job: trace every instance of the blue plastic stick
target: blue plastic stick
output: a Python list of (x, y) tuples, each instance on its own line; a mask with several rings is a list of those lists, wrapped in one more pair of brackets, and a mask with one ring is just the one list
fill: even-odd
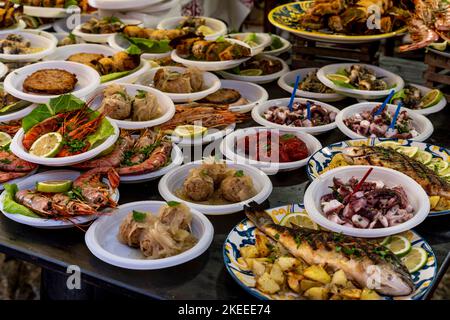
[(388, 96), (380, 107), (376, 112), (375, 115), (380, 115), (383, 111), (388, 102), (391, 100), (395, 92), (395, 90), (391, 90), (391, 91)]
[(311, 104), (308, 100), (307, 102), (307, 106), (306, 104), (307, 108), (307, 119), (310, 120), (311, 120), (311, 109), (310, 111), (311, 107)]
[(290, 101), (288, 106), (290, 111), (292, 112), (293, 110), (293, 105), (296, 94), (297, 89), (300, 81), (300, 75), (297, 75), (295, 84), (294, 89), (291, 96)]
[(389, 130), (394, 130), (396, 123), (398, 115), (402, 106), (402, 102), (399, 102), (393, 118), (391, 123), (389, 127)]

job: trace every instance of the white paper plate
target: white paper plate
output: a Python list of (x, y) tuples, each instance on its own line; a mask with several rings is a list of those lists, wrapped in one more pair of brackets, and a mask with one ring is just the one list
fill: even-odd
[(7, 28), (0, 29), (0, 34), (4, 33), (8, 33), (13, 32), (20, 31), (26, 28), (26, 24), (23, 20), (19, 20), (17, 23)]
[(90, 227), (85, 236), (85, 242), (91, 253), (101, 260), (112, 265), (126, 269), (139, 270), (151, 270), (167, 268), (187, 262), (196, 258), (209, 248), (214, 236), (214, 230), (210, 221), (200, 212), (191, 207), (192, 218), (192, 231), (194, 235), (198, 240), (195, 246), (188, 250), (175, 256), (158, 259), (146, 259), (139, 249), (132, 248), (120, 242), (117, 236), (119, 232), (119, 228), (124, 218), (133, 210), (144, 212), (150, 212), (156, 215), (161, 207), (167, 203), (160, 201), (141, 201), (139, 202), (134, 202), (119, 206), (117, 211), (114, 215), (101, 217)]
[[(68, 8), (58, 8), (48, 7), (30, 6), (27, 5), (23, 6), (23, 14), (35, 17), (48, 18), (63, 18), (75, 12), (73, 11), (69, 12)], [(79, 13), (79, 8), (78, 11)]]
[(106, 10), (120, 10), (139, 9), (144, 8), (147, 6), (157, 4), (164, 0), (119, 0), (121, 1), (115, 0), (88, 0), (89, 5), (95, 8)]
[[(205, 36), (205, 40), (214, 40), (219, 37), (225, 35), (227, 32), (227, 27), (225, 23), (220, 20), (209, 17), (199, 16), (198, 18), (205, 19), (206, 23), (204, 24), (216, 32), (212, 34)], [(164, 19), (157, 25), (157, 29), (165, 30), (176, 29), (180, 23), (188, 17), (180, 16), (177, 17), (169, 17)]]
[[(253, 33), (255, 34), (256, 37), (256, 41), (257, 45), (255, 46), (251, 46), (252, 54), (252, 56), (257, 55), (263, 52), (263, 51), (272, 41), (271, 37), (269, 34), (265, 33)], [(250, 35), (253, 34), (252, 32), (247, 32), (243, 33), (235, 33), (229, 34), (225, 37), (230, 38), (232, 38), (237, 40), (244, 41), (245, 38)]]
[(43, 59), (45, 61), (51, 60), (56, 61), (64, 61), (68, 59), (72, 55), (79, 53), (83, 53), (102, 54), (106, 56), (111, 56), (118, 52), (118, 51), (114, 49), (104, 45), (96, 44), (90, 44), (84, 43), (86, 44), (75, 44), (62, 46), (57, 48), (52, 54), (48, 56)]
[[(388, 96), (393, 89), (396, 92), (404, 88), (404, 80), (399, 76), (391, 72), (376, 66), (359, 63), (341, 63), (339, 64), (333, 64), (323, 67), (317, 72), (317, 76), (321, 82), (338, 93), (340, 94), (358, 99), (365, 99), (372, 100), (382, 98)], [(343, 68), (347, 69), (356, 64), (360, 65), (372, 70), (373, 70), (377, 78), (382, 78), (387, 82), (389, 89), (376, 91), (346, 88), (335, 85), (332, 81), (327, 78), (327, 75), (337, 73), (338, 70)]]
[[(173, 61), (180, 63), (188, 67), (194, 67), (206, 71), (218, 71), (225, 70), (233, 68), (250, 59), (250, 57), (243, 58), (234, 60), (220, 61), (198, 61), (186, 59), (181, 57), (177, 54), (176, 50), (172, 50), (171, 57)], [(226, 41), (237, 43), (243, 46), (250, 48), (246, 43), (233, 39), (229, 39)]]
[[(121, 34), (117, 33), (115, 33), (108, 38), (108, 45), (114, 49), (119, 51), (123, 51), (127, 50), (130, 45), (129, 41), (124, 38)], [(171, 55), (171, 49), (170, 51), (163, 53), (143, 53), (141, 56), (142, 58), (147, 60), (160, 59), (167, 57)]]
[[(219, 78), (215, 75), (209, 72), (203, 72), (203, 90), (197, 92), (189, 93), (176, 93), (162, 92), (171, 98), (173, 102), (178, 103), (192, 102), (193, 101), (199, 100), (215, 92), (220, 88), (221, 84)], [(154, 68), (145, 74), (144, 74), (138, 79), (137, 83), (147, 86), (154, 86), (153, 80), (156, 73), (159, 69), (163, 68), (167, 69), (172, 72), (176, 72), (184, 74), (188, 68), (172, 66), (166, 67)]]
[[(286, 131), (296, 131), (303, 132), (315, 135), (330, 131), (336, 128), (336, 122), (334, 122), (324, 125), (312, 127), (292, 127), (284, 125), (277, 124), (269, 121), (264, 118), (264, 112), (268, 110), (271, 106), (288, 106), (291, 98), (283, 98), (279, 99), (270, 100), (256, 106), (252, 111), (252, 117), (254, 121), (265, 127), (274, 128)], [(340, 110), (326, 103), (310, 99), (295, 98), (294, 102), (298, 102), (305, 103), (308, 101), (321, 106), (330, 111), (333, 111), (339, 114)]]
[(221, 139), (229, 134), (235, 130), (236, 124), (233, 123), (221, 130), (214, 128), (208, 129), (208, 131), (202, 136), (191, 138), (181, 138), (175, 135), (176, 134), (171, 135), (171, 140), (180, 146), (185, 147), (203, 145), (205, 145), (217, 140)]
[[(344, 124), (344, 120), (357, 113), (362, 112), (366, 110), (371, 110), (382, 103), (378, 102), (363, 102), (348, 107), (344, 109), (337, 115), (336, 119), (336, 123), (339, 129), (349, 138), (353, 139), (368, 138), (353, 131)], [(411, 140), (419, 141), (423, 141), (427, 139), (433, 134), (434, 128), (430, 120), (424, 116), (415, 112), (415, 110), (405, 108), (401, 108), (401, 110), (406, 110), (412, 120), (413, 126), (419, 134), (418, 136), (410, 139)], [(398, 106), (389, 104), (385, 107), (393, 114), (396, 110)]]
[[(0, 60), (4, 61), (23, 62), (32, 62), (37, 61), (48, 55), (52, 54), (56, 48), (56, 43), (46, 37), (35, 34), (26, 30), (25, 31), (15, 32), (13, 34), (20, 35), (26, 40), (30, 41), (31, 45), (31, 48), (41, 48), (42, 50), (38, 52), (25, 54), (10, 54), (0, 53)], [(0, 36), (1, 40), (5, 39), (10, 33), (2, 33)]]
[[(278, 81), (278, 85), (283, 89), (291, 94), (294, 89), (292, 84), (295, 84), (296, 76), (300, 74), (300, 81), (304, 80), (309, 72), (317, 72), (318, 68), (303, 68), (305, 69), (300, 69), (289, 72), (280, 77)], [(333, 102), (342, 100), (346, 98), (345, 96), (335, 93), (316, 93), (297, 89), (296, 96), (311, 99), (327, 102)]]
[(8, 71), (8, 67), (4, 64), (1, 61), (0, 63), (0, 78), (2, 78), (6, 75)]
[(235, 112), (243, 113), (250, 112), (255, 106), (260, 104), (268, 100), (269, 96), (266, 90), (262, 86), (252, 83), (234, 80), (221, 80), (221, 88), (226, 88), (233, 89), (239, 91), (242, 97), (246, 99), (250, 103), (238, 106), (232, 106), (228, 109)]
[[(99, 34), (89, 33), (85, 33), (81, 31), (81, 27), (82, 23), (80, 25), (76, 26), (72, 32), (74, 35), (81, 38), (87, 42), (98, 43), (107, 43), (110, 36), (116, 34), (114, 33)], [(142, 22), (140, 20), (130, 19), (121, 19), (122, 22), (126, 25), (135, 25), (142, 26)]]
[[(55, 21), (52, 26), (56, 33), (63, 33), (67, 35), (71, 32), (75, 26), (74, 24), (77, 23), (75, 19), (71, 17), (73, 16), (69, 16)], [(75, 17), (80, 19), (79, 22), (83, 23), (88, 21), (92, 18), (95, 17), (99, 18), (97, 14), (87, 14), (83, 13)]]
[[(270, 175), (273, 174), (284, 171), (288, 171), (297, 169), (307, 165), (310, 156), (322, 148), (322, 146), (318, 139), (311, 135), (306, 133), (297, 132), (281, 131), (277, 129), (273, 129), (262, 127), (253, 127), (238, 130), (225, 137), (220, 146), (220, 149), (223, 155), (225, 155), (228, 160), (238, 163), (248, 164), (261, 170)], [(259, 132), (270, 132), (277, 133), (281, 135), (286, 133), (293, 134), (306, 144), (308, 151), (308, 157), (301, 160), (290, 162), (277, 162), (277, 163), (257, 161), (249, 158), (243, 154), (237, 154), (235, 146), (238, 140), (242, 139), (250, 135), (255, 135)]]
[(171, 162), (166, 166), (156, 171), (144, 174), (138, 175), (121, 175), (120, 180), (121, 184), (126, 184), (141, 183), (151, 181), (156, 179), (162, 176), (176, 168), (182, 164), (183, 160), (183, 154), (180, 148), (175, 144), (173, 144), (173, 148), (171, 154)]
[[(175, 107), (173, 103), (169, 97), (160, 91), (149, 87), (135, 84), (121, 83), (120, 82), (116, 83), (123, 86), (126, 90), (128, 94), (134, 97), (138, 90), (142, 90), (150, 93), (156, 96), (161, 109), (162, 115), (158, 118), (147, 121), (139, 121), (117, 120), (108, 118), (111, 122), (115, 123), (119, 128), (128, 129), (142, 129), (152, 127), (159, 125), (168, 121), (172, 118), (175, 113)], [(108, 83), (100, 86), (87, 100), (91, 100), (93, 97), (98, 96), (92, 101), (91, 108), (95, 110), (99, 108), (101, 104), (102, 98), (102, 91), (110, 84)]]
[(119, 136), (119, 129), (115, 123), (110, 122), (114, 129), (114, 133), (98, 146), (83, 153), (67, 157), (55, 158), (45, 158), (32, 155), (25, 150), (22, 143), (24, 135), (24, 131), (22, 127), (13, 138), (10, 148), (13, 153), (20, 158), (28, 161), (34, 163), (54, 167), (68, 166), (72, 165), (92, 159), (99, 155), (102, 152), (106, 150), (110, 147), (115, 143)]
[(340, 225), (331, 221), (324, 216), (322, 212), (320, 199), (324, 195), (330, 192), (330, 188), (333, 184), (333, 179), (338, 178), (345, 182), (354, 177), (360, 180), (371, 166), (348, 166), (334, 169), (322, 174), (309, 185), (305, 193), (304, 198), (305, 208), (311, 219), (321, 226), (329, 230), (351, 236), (366, 238), (373, 238), (384, 237), (400, 233), (411, 229), (418, 225), (427, 217), (430, 210), (430, 203), (427, 195), (421, 186), (411, 178), (401, 172), (386, 168), (380, 167), (373, 167), (373, 170), (366, 181), (375, 181), (380, 180), (384, 182), (386, 186), (393, 187), (398, 185), (402, 186), (408, 196), (408, 200), (415, 210), (413, 218), (401, 224), (392, 227), (373, 229), (362, 229), (349, 227)]
[(96, 89), (100, 83), (100, 78), (98, 73), (92, 68), (82, 64), (74, 62), (62, 61), (46, 61), (44, 62), (38, 62), (15, 70), (15, 71), (8, 74), (4, 81), (4, 87), (7, 92), (20, 99), (36, 103), (47, 103), (52, 98), (59, 96), (60, 95), (52, 95), (29, 93), (23, 91), (23, 83), (27, 77), (38, 70), (47, 69), (63, 69), (76, 75), (78, 81), (73, 91), (68, 93), (70, 93), (80, 98), (84, 97)]
[(9, 113), (2, 115), (0, 115), (0, 122), (4, 122), (16, 120), (20, 120), (31, 112), (36, 106), (36, 104), (31, 104), (31, 105), (27, 107), (14, 112)]
[(38, 29), (28, 29), (24, 30), (28, 33), (29, 33), (44, 37), (51, 41), (55, 43), (55, 46), (57, 46), (58, 42), (58, 40), (55, 33), (48, 32), (44, 30)]
[[(6, 213), (3, 208), (3, 204), (5, 193), (4, 191), (0, 196), (0, 209), (6, 217), (19, 223), (42, 229), (59, 229), (70, 228), (78, 224), (85, 224), (97, 218), (97, 215), (80, 216), (72, 218), (72, 222), (59, 220), (29, 217), (19, 214)], [(18, 188), (19, 190), (28, 189), (34, 189), (37, 182), (49, 180), (75, 180), (80, 174), (80, 172), (71, 170), (54, 170), (33, 175), (17, 183)], [(119, 192), (117, 189), (110, 193), (112, 199), (117, 202), (119, 199)]]
[(222, 71), (217, 71), (220, 75), (227, 79), (236, 80), (260, 84), (264, 84), (269, 83), (278, 79), (289, 71), (289, 68), (285, 61), (277, 57), (264, 56), (267, 58), (280, 61), (282, 65), (282, 69), (275, 73), (267, 75), (255, 76), (244, 76), (237, 74), (232, 73), (227, 71), (228, 70)]
[(268, 55), (277, 56), (281, 55), (281, 54), (286, 52), (290, 50), (292, 46), (292, 45), (289, 41), (285, 39), (280, 36), (278, 36), (283, 44), (283, 46), (277, 49), (264, 51), (263, 53)]
[[(35, 174), (37, 171), (39, 167), (37, 165), (36, 169), (35, 169), (31, 171), (26, 175), (22, 177), (10, 180), (6, 182), (0, 184), (0, 191), (3, 191), (4, 189), (4, 185), (5, 183), (12, 184), (16, 184), (22, 181)], [(4, 202), (0, 200), (2, 204)]]
[(253, 201), (260, 203), (266, 200), (270, 195), (273, 189), (271, 181), (265, 173), (260, 170), (249, 165), (237, 164), (230, 161), (226, 162), (229, 167), (239, 170), (243, 170), (244, 174), (251, 177), (257, 194), (253, 197), (247, 200), (237, 203), (225, 205), (210, 205), (198, 204), (180, 199), (174, 194), (175, 190), (182, 188), (183, 183), (189, 172), (189, 170), (200, 166), (203, 161), (201, 160), (186, 164), (173, 170), (165, 175), (160, 181), (158, 187), (159, 192), (166, 201), (175, 201), (184, 203), (193, 208), (198, 210), (207, 215), (218, 215), (229, 214), (241, 211), (245, 205)]

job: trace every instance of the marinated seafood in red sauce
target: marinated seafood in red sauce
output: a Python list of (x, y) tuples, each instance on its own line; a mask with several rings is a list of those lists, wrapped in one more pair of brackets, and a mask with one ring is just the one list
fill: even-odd
[(271, 122), (292, 127), (311, 127), (325, 125), (334, 122), (337, 113), (333, 111), (330, 111), (319, 105), (309, 102), (311, 115), (310, 119), (308, 119), (307, 112), (307, 103), (295, 102), (292, 107), (293, 111), (289, 110), (288, 106), (275, 106), (271, 107), (266, 111), (264, 113), (264, 118)]
[(412, 120), (409, 116), (406, 110), (401, 110), (398, 116), (394, 130), (388, 130), (393, 118), (393, 113), (389, 112), (386, 107), (380, 115), (375, 115), (375, 114), (381, 105), (377, 105), (374, 109), (364, 111), (360, 113), (356, 113), (350, 117), (344, 120), (344, 124), (353, 131), (361, 135), (368, 137), (380, 137), (406, 139), (413, 138), (419, 135), (419, 134), (414, 128), (412, 124)]
[[(302, 160), (308, 157), (309, 153), (307, 146), (301, 139), (292, 134), (280, 134), (268, 131), (264, 131), (251, 135), (247, 136), (239, 141), (237, 145), (239, 153), (244, 153), (255, 160), (259, 161), (272, 162), (275, 160), (278, 162), (290, 162)], [(244, 147), (244, 150), (239, 150), (240, 147)]]
[(405, 222), (414, 217), (414, 209), (408, 201), (408, 197), (404, 190), (401, 186), (388, 187), (381, 181), (363, 182), (358, 191), (353, 194), (353, 191), (360, 181), (353, 177), (346, 183), (337, 178), (333, 178), (333, 186), (330, 187), (332, 192), (321, 197), (321, 206), (324, 214), (329, 220), (341, 225), (357, 228), (365, 229), (369, 229), (391, 227)]

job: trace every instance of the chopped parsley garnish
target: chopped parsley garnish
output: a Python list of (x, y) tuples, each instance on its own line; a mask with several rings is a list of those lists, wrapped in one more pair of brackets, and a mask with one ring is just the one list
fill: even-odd
[(86, 142), (76, 139), (70, 139), (64, 141), (64, 145), (68, 147), (69, 151), (75, 153), (83, 150), (86, 146)]
[(239, 170), (235, 172), (234, 176), (237, 177), (243, 177), (244, 175), (244, 174), (243, 170)]
[(280, 236), (278, 233), (276, 234), (275, 234), (274, 238), (277, 240), (279, 240)]
[(137, 92), (135, 96), (136, 98), (141, 99), (145, 98), (147, 94), (147, 92), (143, 90), (137, 90)]
[(179, 205), (180, 203), (176, 201), (171, 201), (167, 202), (167, 205), (170, 207), (174, 207)]
[(146, 218), (146, 215), (148, 214), (145, 213), (133, 210), (133, 220), (137, 222), (144, 222)]
[(4, 164), (10, 164), (12, 161), (8, 159), (0, 159), (0, 162)]

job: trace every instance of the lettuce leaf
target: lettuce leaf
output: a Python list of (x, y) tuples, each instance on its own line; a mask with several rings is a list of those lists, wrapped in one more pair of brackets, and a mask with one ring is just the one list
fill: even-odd
[(405, 90), (403, 89), (399, 91), (398, 91), (394, 94), (389, 102), (390, 103), (392, 103), (394, 100), (399, 99), (404, 100), (406, 97)]
[(111, 124), (107, 119), (103, 119), (99, 127), (96, 132), (90, 135), (86, 138), (86, 141), (90, 143), (90, 149), (93, 149), (104, 141), (110, 136), (114, 133), (114, 128)]
[(145, 53), (163, 53), (167, 52), (171, 50), (171, 48), (169, 44), (170, 40), (162, 40), (156, 41), (156, 40), (140, 38), (136, 37), (125, 37), (131, 44), (136, 46), (128, 49), (135, 51), (133, 52), (137, 52), (136, 47), (140, 49), (141, 51), (140, 53), (144, 52)]
[(357, 89), (356, 87), (349, 83), (343, 82), (345, 81), (334, 80), (330, 80), (337, 86), (347, 88), (353, 89)]
[(60, 113), (79, 109), (83, 107), (85, 103), (84, 101), (70, 94), (66, 94), (50, 99), (49, 104), (41, 104), (36, 107), (32, 112), (22, 119), (22, 127), (24, 130), (26, 132), (35, 125), (50, 117)]
[(6, 193), (4, 197), (3, 207), (6, 212), (14, 214), (19, 214), (30, 217), (38, 218), (40, 217), (31, 211), (31, 210), (20, 204), (15, 201), (15, 194), (17, 193), (18, 189), (18, 188), (16, 184), (6, 184), (8, 183), (4, 184), (5, 193)]

